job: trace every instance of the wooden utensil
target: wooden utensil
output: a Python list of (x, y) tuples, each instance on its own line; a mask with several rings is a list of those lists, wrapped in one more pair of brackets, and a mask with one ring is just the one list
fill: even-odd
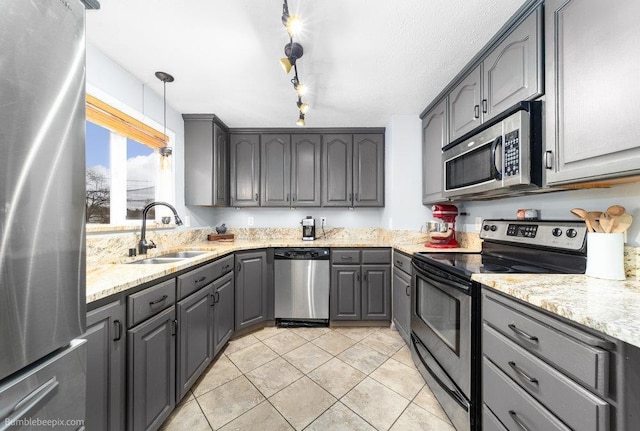
[(571, 210), (571, 213), (575, 215), (584, 221), (585, 221), (587, 228), (589, 232), (593, 232), (594, 231), (587, 217), (588, 212), (581, 208), (575, 208)]
[(630, 226), (633, 220), (633, 217), (628, 213), (624, 212), (624, 213), (616, 218), (616, 221), (615, 226), (613, 226), (612, 232), (617, 233), (622, 233), (626, 231)]
[(608, 219), (607, 227), (604, 231), (607, 233), (611, 233), (616, 223), (616, 219), (621, 216), (626, 212), (625, 208), (619, 205), (613, 205), (606, 209), (606, 215)]
[(600, 222), (598, 220), (602, 217), (603, 213), (599, 211), (589, 211), (587, 214), (587, 219), (591, 225), (592, 228), (594, 232), (603, 233), (605, 232), (601, 226)]
[(605, 211), (600, 218), (600, 224), (605, 233), (609, 233), (613, 230), (614, 219), (612, 219)]

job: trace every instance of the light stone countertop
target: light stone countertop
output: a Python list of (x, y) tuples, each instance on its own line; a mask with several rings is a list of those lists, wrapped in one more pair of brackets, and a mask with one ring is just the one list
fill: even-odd
[(636, 280), (614, 281), (595, 278), (580, 274), (574, 275), (542, 274), (473, 274), (472, 279), (496, 290), (563, 317), (618, 339), (640, 348), (640, 281)]
[[(479, 252), (479, 249), (460, 248), (442, 249), (427, 248), (422, 244), (392, 244), (375, 240), (323, 240), (307, 241), (287, 239), (274, 239), (270, 240), (236, 240), (232, 242), (197, 242), (186, 246), (157, 250), (152, 250), (148, 255), (120, 259), (116, 262), (87, 266), (86, 302), (91, 303), (115, 294), (120, 293), (140, 285), (189, 268), (195, 265), (238, 251), (274, 247), (353, 247), (357, 248), (370, 247), (393, 247), (410, 255), (418, 251), (447, 252)], [(204, 254), (177, 262), (162, 264), (137, 265), (127, 263), (181, 250), (195, 250), (204, 251)]]

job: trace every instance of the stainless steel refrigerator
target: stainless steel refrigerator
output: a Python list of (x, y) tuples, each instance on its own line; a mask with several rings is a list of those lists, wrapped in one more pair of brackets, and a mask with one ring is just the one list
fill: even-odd
[(82, 429), (85, 399), (86, 354), (84, 341), (75, 339), (83, 333), (85, 325), (85, 257), (84, 253), (85, 173), (85, 7), (79, 0), (44, 0), (32, 1), (0, 0), (0, 424), (0, 430)]

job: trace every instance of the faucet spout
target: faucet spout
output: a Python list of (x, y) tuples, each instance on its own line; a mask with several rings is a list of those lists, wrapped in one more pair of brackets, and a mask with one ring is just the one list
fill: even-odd
[(153, 241), (146, 241), (146, 223), (147, 215), (149, 211), (152, 207), (160, 205), (168, 207), (172, 211), (174, 215), (176, 225), (179, 226), (183, 224), (183, 223), (176, 210), (171, 204), (165, 202), (159, 201), (155, 201), (145, 206), (142, 215), (142, 219), (141, 238), (138, 245), (138, 250), (139, 254), (146, 254), (148, 249), (157, 247)]

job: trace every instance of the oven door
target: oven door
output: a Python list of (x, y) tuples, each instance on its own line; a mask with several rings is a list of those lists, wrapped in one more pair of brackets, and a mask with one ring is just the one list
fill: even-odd
[[(411, 317), (411, 328), (415, 336), (455, 385), (462, 393), (466, 399), (470, 399), (471, 393), (472, 312), (471, 281), (465, 280), (422, 262), (413, 261), (414, 270), (413, 297)], [(428, 362), (428, 358), (422, 358)]]

